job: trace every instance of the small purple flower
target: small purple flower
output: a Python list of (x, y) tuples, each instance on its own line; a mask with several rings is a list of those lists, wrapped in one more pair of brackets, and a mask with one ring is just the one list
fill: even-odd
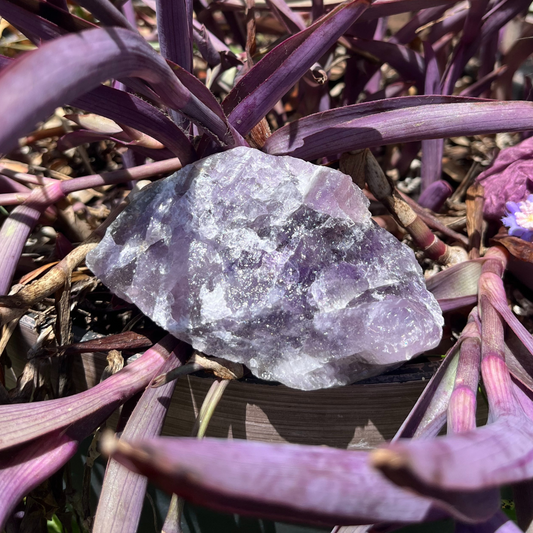
[(519, 237), (529, 242), (533, 242), (533, 194), (527, 197), (523, 202), (506, 202), (506, 208), (509, 214), (501, 219), (505, 226), (509, 228), (508, 235)]

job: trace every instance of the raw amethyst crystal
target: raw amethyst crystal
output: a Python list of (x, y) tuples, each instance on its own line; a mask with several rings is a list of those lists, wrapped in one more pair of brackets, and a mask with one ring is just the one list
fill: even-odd
[(114, 293), (132, 302), (166, 330), (204, 353), (246, 364), (256, 376), (306, 390), (343, 385), (379, 373), (439, 344), (443, 316), (434, 297), (428, 292), (412, 251), (371, 220), (367, 199), (348, 177), (338, 171), (293, 158), (272, 156), (253, 149), (242, 147), (211, 156), (188, 166), (142, 191), (109, 229), (101, 244), (88, 256), (88, 266)]

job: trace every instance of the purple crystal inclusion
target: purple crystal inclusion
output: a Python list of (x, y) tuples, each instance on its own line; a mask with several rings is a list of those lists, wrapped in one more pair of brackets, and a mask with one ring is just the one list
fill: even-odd
[(114, 293), (131, 302), (169, 332), (204, 353), (243, 363), (259, 378), (279, 381), (290, 387), (307, 390), (344, 385), (387, 370), (438, 344), (443, 320), (437, 301), (426, 289), (422, 274), (412, 251), (372, 221), (365, 196), (343, 173), (289, 157), (270, 156), (253, 149), (240, 147), (201, 160), (143, 190), (109, 228), (101, 244), (87, 257), (90, 268)]

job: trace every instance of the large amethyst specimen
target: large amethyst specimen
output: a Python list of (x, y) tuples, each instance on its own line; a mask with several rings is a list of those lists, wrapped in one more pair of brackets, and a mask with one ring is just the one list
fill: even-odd
[(132, 302), (166, 330), (206, 354), (244, 363), (256, 376), (306, 390), (338, 386), (375, 375), (439, 344), (443, 316), (435, 299), (427, 290), (413, 252), (371, 221), (367, 199), (348, 177), (338, 171), (293, 158), (272, 156), (253, 149), (241, 147), (206, 158), (143, 190), (112, 225), (100, 245), (87, 257), (90, 268), (117, 295)]

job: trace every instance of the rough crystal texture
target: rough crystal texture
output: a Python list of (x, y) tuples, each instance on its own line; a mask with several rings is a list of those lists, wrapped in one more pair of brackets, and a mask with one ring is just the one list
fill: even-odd
[(144, 189), (112, 225), (101, 243), (88, 257), (88, 265), (114, 293), (134, 303), (163, 328), (207, 354), (246, 364), (256, 376), (306, 390), (344, 385), (384, 371), (438, 344), (441, 336), (442, 316), (436, 300), (427, 290), (413, 252), (371, 221), (367, 199), (346, 174), (289, 157), (275, 157), (250, 148), (241, 147), (203, 159)]

